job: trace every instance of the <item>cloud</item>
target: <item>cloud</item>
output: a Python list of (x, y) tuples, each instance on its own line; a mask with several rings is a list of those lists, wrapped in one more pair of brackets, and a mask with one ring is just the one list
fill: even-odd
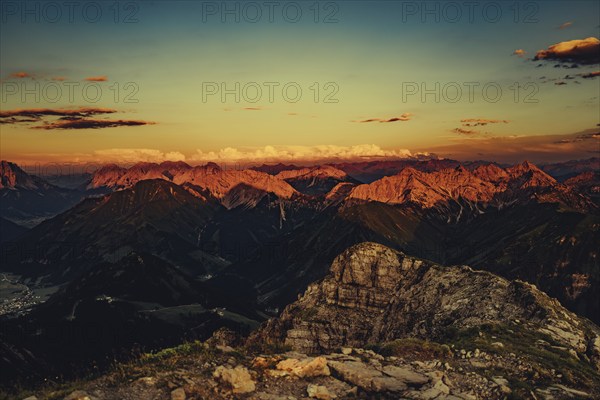
[(470, 129), (464, 129), (468, 127), (473, 127), (486, 126), (489, 124), (498, 124), (503, 123), (505, 124), (510, 122), (507, 120), (494, 119), (476, 118), (469, 118), (468, 119), (464, 119), (460, 120), (462, 127), (455, 128), (451, 131), (460, 135), (475, 136), (483, 134), (487, 134), (490, 132), (483, 132), (478, 130)]
[(307, 146), (266, 146), (262, 148), (240, 149), (229, 147), (216, 151), (204, 152), (200, 149), (188, 160), (202, 162), (231, 162), (235, 163), (244, 162), (304, 162), (311, 161), (328, 162), (344, 160), (395, 158), (406, 158), (411, 156), (411, 152), (405, 149), (385, 149), (373, 144), (363, 144), (352, 146), (325, 145)]
[(558, 140), (553, 143), (555, 143), (559, 144), (580, 142), (592, 139), (600, 139), (600, 132), (587, 132), (589, 133), (580, 134), (567, 138)]
[(388, 123), (402, 121), (409, 121), (413, 115), (412, 113), (403, 113), (398, 117), (394, 117), (386, 119), (376, 118), (371, 118), (363, 120), (356, 121), (352, 121), (355, 122), (366, 123), (373, 122)]
[(51, 80), (56, 81), (65, 81), (67, 78), (59, 76), (60, 77), (52, 77)]
[(585, 79), (591, 79), (600, 76), (600, 71), (595, 71), (588, 73), (578, 74), (578, 76), (580, 76)]
[(186, 156), (179, 152), (164, 152), (156, 149), (136, 148), (125, 149), (123, 148), (115, 148), (111, 149), (107, 149), (94, 151), (92, 158), (102, 162), (121, 163), (152, 162), (161, 162), (166, 160), (173, 161), (185, 161)]
[(567, 28), (571, 26), (572, 26), (573, 22), (571, 21), (567, 22), (566, 22), (559, 26), (558, 29), (562, 30)]
[(42, 129), (46, 130), (63, 129), (61, 130), (70, 129), (94, 129), (115, 127), (122, 126), (139, 126), (143, 125), (154, 124), (153, 122), (134, 120), (105, 120), (82, 118), (77, 118), (73, 119), (69, 118), (69, 119), (52, 122), (46, 122), (42, 125), (33, 127), (33, 129)]
[(16, 72), (11, 74), (10, 77), (13, 78), (21, 79), (28, 78), (32, 78), (33, 80), (33, 75), (30, 74), (26, 72), (20, 71), (22, 72)]
[(470, 119), (463, 119), (461, 120), (462, 126), (470, 127), (481, 126), (485, 126), (489, 124), (508, 123), (510, 122), (508, 120), (488, 119), (476, 118), (472, 118)]
[(515, 55), (519, 57), (524, 58), (527, 52), (525, 50), (521, 49), (517, 49), (511, 54), (514, 55)]
[(103, 82), (108, 81), (108, 77), (104, 75), (100, 76), (95, 76), (87, 77), (84, 79), (85, 81), (96, 82)]
[[(532, 162), (553, 162), (587, 158), (600, 155), (600, 134), (597, 128), (571, 134), (553, 135), (507, 136), (480, 136), (458, 135), (454, 138), (454, 144), (429, 147), (425, 150), (440, 156), (460, 160), (471, 160), (475, 157), (492, 161), (511, 163), (520, 162), (526, 159)], [(424, 149), (417, 148), (412, 151), (423, 151)]]
[(262, 110), (264, 109), (261, 107), (244, 107), (243, 110), (253, 111), (257, 111)]
[(535, 61), (541, 60), (544, 61), (575, 62), (583, 64), (594, 64), (600, 62), (600, 40), (594, 37), (587, 37), (589, 38), (578, 40), (574, 40), (562, 42), (549, 46), (548, 49), (538, 51), (533, 59)]
[(6, 118), (0, 118), (0, 124), (7, 124), (28, 123), (34, 123), (39, 121), (39, 119), (35, 118), (26, 118), (12, 117), (8, 117)]
[(122, 126), (134, 126), (154, 124), (154, 122), (135, 120), (115, 120), (91, 118), (93, 116), (117, 113), (117, 110), (97, 107), (81, 107), (72, 109), (64, 108), (56, 108), (58, 109), (46, 108), (18, 109), (6, 111), (0, 111), (0, 124), (6, 124), (37, 123), (39, 124), (29, 128), (36, 129), (52, 130), (57, 129), (61, 130), (70, 129), (95, 129)]
[(50, 108), (42, 108), (20, 109), (5, 111), (0, 111), (0, 118), (17, 117), (25, 116), (39, 119), (44, 116), (75, 117), (88, 117), (93, 115), (117, 113), (117, 111), (113, 109), (94, 107), (81, 107), (77, 108), (58, 108), (54, 109)]
[(452, 130), (453, 132), (464, 135), (475, 135), (480, 133), (479, 131), (473, 130), (469, 130), (461, 128), (456, 128)]

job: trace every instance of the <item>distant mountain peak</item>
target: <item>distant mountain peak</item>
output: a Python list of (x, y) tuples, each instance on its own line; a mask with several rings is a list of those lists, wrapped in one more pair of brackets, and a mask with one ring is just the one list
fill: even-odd
[(0, 189), (25, 189), (29, 190), (46, 189), (52, 187), (51, 185), (40, 178), (29, 174), (22, 169), (17, 164), (4, 160), (0, 161)]
[(302, 169), (303, 167), (298, 166), (291, 164), (285, 164), (281, 162), (275, 164), (263, 164), (259, 166), (252, 167), (251, 169), (258, 171), (267, 173), (271, 175), (276, 175), (282, 171)]
[(188, 169), (192, 168), (190, 165), (182, 161), (164, 161), (159, 164), (161, 168), (173, 168)]
[(309, 178), (320, 177), (325, 178), (329, 177), (339, 179), (344, 179), (349, 176), (343, 171), (333, 166), (329, 165), (321, 165), (323, 166), (318, 166), (282, 171), (276, 175), (278, 178), (286, 180), (286, 179), (301, 178)]
[(220, 170), (222, 170), (222, 169), (217, 163), (213, 162), (209, 162), (203, 166), (206, 168), (212, 168)]

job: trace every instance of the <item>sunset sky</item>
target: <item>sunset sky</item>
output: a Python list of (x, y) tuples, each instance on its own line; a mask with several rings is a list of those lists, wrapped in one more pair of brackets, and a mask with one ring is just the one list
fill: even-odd
[[(209, 161), (240, 162), (328, 160), (404, 156), (428, 151), (450, 158), (547, 161), (597, 156), (600, 151), (598, 135), (600, 78), (599, 1), (557, 1), (523, 2), (477, 2), (473, 9), (448, 7), (446, 2), (341, 1), (335, 2), (278, 2), (271, 17), (269, 6), (260, 1), (248, 6), (240, 2), (143, 2), (99, 3), (78, 2), (74, 10), (41, 2), (25, 3), (3, 1), (0, 27), (1, 131), (1, 158), (21, 163), (46, 162), (120, 162), (184, 160), (193, 164)], [(235, 92), (237, 82), (240, 91), (221, 97), (221, 85)], [(422, 98), (422, 84), (432, 92)], [(303, 92), (294, 103), (298, 86)]]

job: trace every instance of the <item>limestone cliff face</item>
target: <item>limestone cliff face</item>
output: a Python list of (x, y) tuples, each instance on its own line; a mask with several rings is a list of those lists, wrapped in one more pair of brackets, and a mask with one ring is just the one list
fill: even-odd
[(520, 329), (552, 338), (555, 342), (587, 359), (600, 368), (600, 329), (563, 308), (556, 300), (550, 298), (532, 285), (519, 281), (510, 281), (486, 272), (477, 271), (465, 266), (444, 267), (427, 261), (410, 257), (379, 244), (366, 242), (353, 246), (338, 256), (332, 264), (329, 275), (320, 282), (312, 284), (298, 301), (288, 306), (278, 319), (270, 320), (256, 335), (263, 340), (284, 343), (299, 351), (314, 353), (333, 350), (342, 346), (358, 347), (373, 343), (385, 342), (404, 337), (415, 337), (432, 340), (443, 340), (449, 332), (479, 327), (485, 324), (519, 324)]

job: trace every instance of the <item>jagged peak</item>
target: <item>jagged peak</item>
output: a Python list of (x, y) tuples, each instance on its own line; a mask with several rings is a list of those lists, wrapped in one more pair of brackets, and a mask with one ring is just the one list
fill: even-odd
[(3, 176), (4, 175), (12, 172), (16, 174), (20, 174), (29, 175), (17, 164), (9, 161), (3, 160), (2, 159), (0, 166), (0, 170)]
[(32, 189), (30, 190), (48, 188), (53, 186), (42, 179), (34, 175), (30, 175), (15, 163), (4, 160), (0, 164), (0, 188), (16, 189), (17, 188)]
[(389, 178), (400, 177), (404, 177), (419, 176), (422, 172), (418, 170), (413, 167), (409, 166), (408, 166), (400, 170), (396, 175), (388, 176), (390, 177), (385, 177), (382, 179)]
[(553, 184), (557, 182), (555, 179), (539, 168), (535, 164), (525, 161), (520, 164), (515, 165), (506, 169), (506, 170), (513, 178), (526, 177), (528, 181), (532, 181), (531, 184), (535, 186)]
[(528, 160), (524, 160), (521, 164), (522, 167), (529, 169), (540, 169), (537, 166), (532, 163), (531, 164)]

